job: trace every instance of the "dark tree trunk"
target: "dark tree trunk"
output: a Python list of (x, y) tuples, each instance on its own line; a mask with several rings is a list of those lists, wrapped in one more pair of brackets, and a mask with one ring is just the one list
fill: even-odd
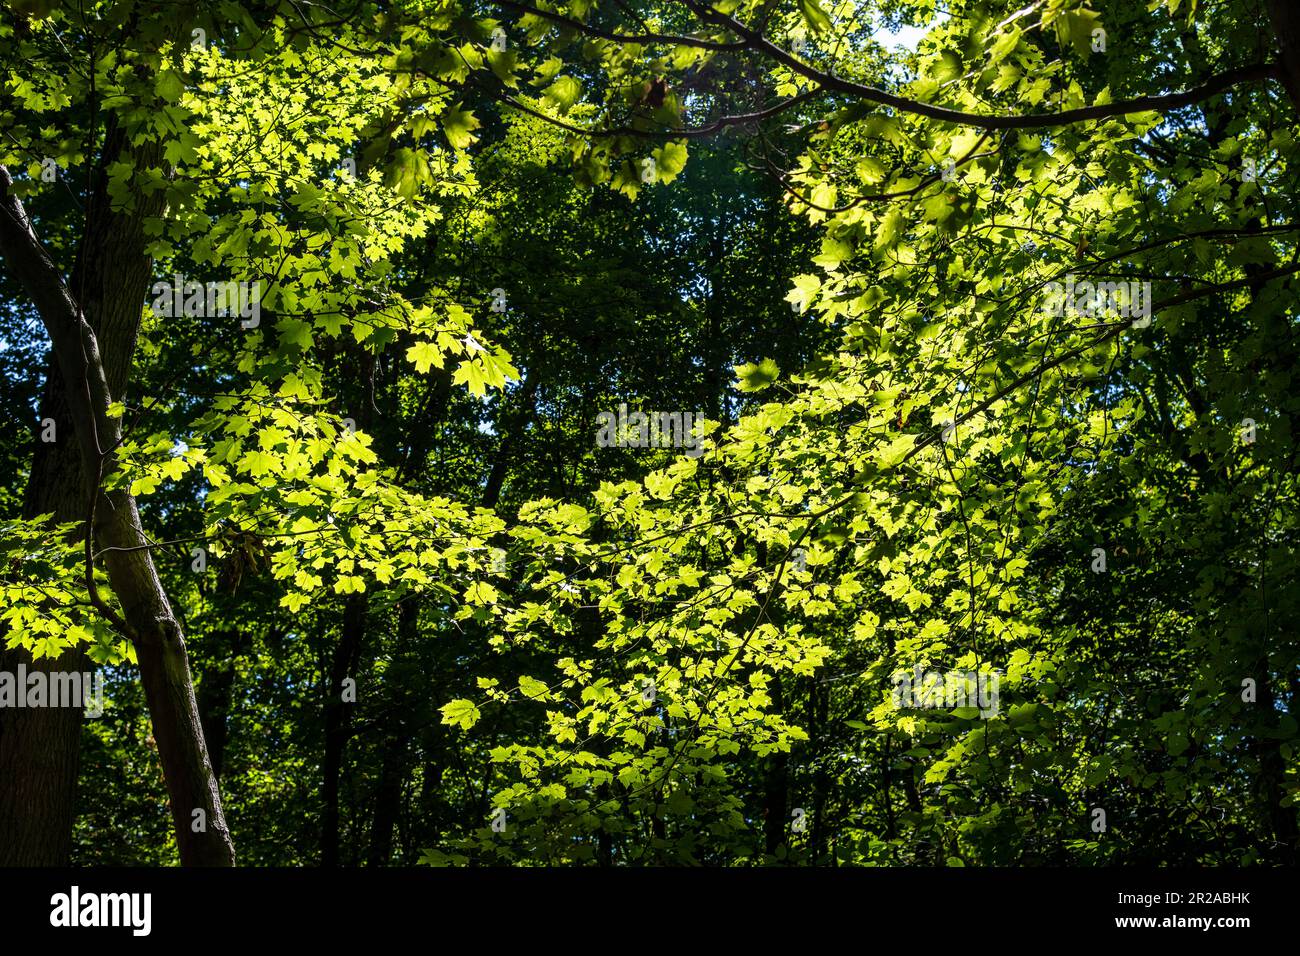
[[(150, 543), (144, 534), (134, 498), (123, 491), (101, 494), (102, 479), (114, 468), (112, 451), (121, 440), (120, 422), (107, 414), (114, 397), (124, 395), (150, 269), (144, 250), (143, 218), (161, 212), (152, 201), (141, 200), (130, 216), (110, 212), (102, 175), (88, 211), (87, 239), (70, 288), (37, 237), (21, 203), (10, 192), (12, 177), (0, 166), (0, 252), (35, 304), (52, 342), (80, 454), (87, 501), (94, 501), (93, 529), (121, 615), (92, 591), (97, 610), (133, 642), (168, 791), (181, 861), (185, 865), (233, 865), (234, 854), (202, 735), (183, 636), (153, 562)], [(117, 158), (122, 154), (110, 146), (117, 134), (109, 131), (104, 156)], [(158, 157), (130, 157), (134, 162), (156, 162)]]
[(367, 859), (369, 866), (387, 866), (392, 859), (394, 830), (399, 813), (407, 764), (409, 738), (403, 734), (385, 741), (381, 767), (380, 780), (377, 792)]
[(370, 866), (383, 866), (390, 862), (393, 854), (394, 832), (400, 814), (405, 780), (410, 764), (410, 751), (413, 735), (410, 715), (415, 712), (413, 696), (423, 684), (421, 674), (426, 673), (418, 666), (420, 598), (413, 596), (398, 605), (398, 644), (406, 663), (389, 668), (385, 680), (385, 693), (387, 712), (393, 714), (396, 724), (392, 733), (384, 737), (380, 777), (376, 795), (367, 860)]
[(1279, 52), (1278, 75), (1294, 107), (1300, 108), (1300, 7), (1292, 0), (1268, 0), (1267, 7)]
[(827, 798), (828, 782), (823, 760), (826, 744), (824, 738), (827, 720), (829, 691), (823, 692), (814, 678), (811, 685), (809, 703), (810, 716), (809, 737), (809, 748), (813, 763), (809, 842), (810, 848), (810, 861), (814, 866), (823, 864), (823, 860), (827, 829), (824, 817), (828, 811), (828, 802)]
[[(786, 821), (788, 814), (788, 754), (776, 753), (770, 759), (765, 781), (765, 833), (766, 853), (774, 856), (786, 839)], [(780, 676), (774, 675), (771, 684), (774, 713), (784, 714), (784, 708)]]
[(340, 829), (339, 792), (344, 754), (355, 704), (344, 700), (345, 680), (350, 677), (355, 681), (364, 638), (368, 603), (365, 595), (353, 594), (347, 600), (344, 607), (341, 636), (332, 658), (327, 699), (325, 706), (325, 736), (322, 772), (322, 795), (321, 866), (334, 868), (339, 862)]
[(420, 740), (422, 755), (421, 783), (418, 801), (419, 832), (426, 836), (425, 845), (431, 845), (441, 839), (444, 809), (441, 787), (446, 764), (444, 757), (445, 735), (439, 720), (435, 718), (427, 721), (422, 731)]
[(234, 688), (237, 660), (247, 649), (249, 642), (248, 632), (240, 628), (211, 635), (211, 662), (204, 671), (198, 690), (198, 705), (201, 723), (214, 775), (219, 779), (224, 771), (224, 752), (228, 737), (228, 716)]
[[(78, 708), (0, 708), (0, 867), (25, 866), (59, 866), (68, 864), (75, 813), (75, 797), (80, 750), (79, 739), (83, 711)], [(85, 494), (80, 455), (60, 373), (51, 357), (40, 407), (40, 419), (52, 418), (56, 424), (56, 442), (36, 442), (23, 510), (26, 520), (50, 513), (54, 522), (75, 521), (86, 517)], [(85, 671), (89, 662), (82, 648), (68, 648), (59, 658), (32, 661), (30, 653), (20, 648), (0, 652), (0, 670), (15, 674), (20, 663), (31, 671)]]

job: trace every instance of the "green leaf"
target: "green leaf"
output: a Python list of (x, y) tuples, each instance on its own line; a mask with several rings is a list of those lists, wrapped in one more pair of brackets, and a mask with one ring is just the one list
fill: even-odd
[(884, 448), (877, 452), (875, 458), (876, 462), (882, 470), (891, 468), (905, 459), (915, 446), (917, 435), (907, 434), (901, 436)]
[(799, 0), (798, 5), (801, 16), (814, 32), (820, 33), (829, 29), (831, 25), (830, 17), (817, 0)]
[(882, 218), (877, 233), (874, 247), (877, 252), (890, 248), (897, 241), (902, 232), (905, 222), (902, 211), (896, 207), (891, 207)]
[(857, 160), (856, 172), (865, 184), (872, 185), (880, 182), (885, 178), (887, 171), (882, 163), (872, 157), (863, 157)]
[(491, 70), (506, 87), (517, 88), (518, 81), (514, 74), (517, 68), (517, 53), (512, 49), (503, 51), (489, 50), (487, 54), (487, 60)]
[(686, 140), (666, 142), (660, 149), (654, 150), (652, 154), (655, 158), (657, 177), (660, 182), (668, 183), (675, 179), (685, 167), (688, 153)]
[(459, 104), (442, 113), (441, 120), (444, 132), (450, 144), (457, 149), (466, 149), (478, 139), (472, 132), (480, 127), (480, 123), (472, 113), (462, 109)]
[(395, 152), (392, 160), (385, 171), (385, 185), (393, 189), (406, 200), (413, 201), (419, 193), (420, 187), (431, 179), (428, 163), (424, 153), (407, 148), (401, 148)]
[(415, 365), (417, 372), (424, 374), (432, 367), (442, 368), (444, 363), (443, 354), (434, 343), (425, 341), (417, 343), (407, 350), (405, 357)]
[(748, 363), (733, 367), (739, 378), (737, 386), (741, 391), (759, 391), (767, 387), (779, 377), (779, 368), (774, 360), (767, 358), (756, 364)]
[(1062, 46), (1071, 45), (1077, 53), (1086, 55), (1091, 49), (1093, 38), (1093, 31), (1100, 28), (1100, 15), (1092, 10), (1083, 9), (1064, 13), (1054, 22), (1059, 41)]
[(546, 699), (549, 693), (549, 689), (545, 683), (541, 681), (526, 675), (521, 675), (518, 680), (520, 690), (524, 697), (535, 700), (542, 700)]
[(168, 69), (159, 73), (155, 86), (156, 93), (164, 99), (171, 103), (179, 102), (185, 91), (184, 81), (174, 70)]
[(581, 83), (574, 77), (566, 75), (558, 78), (544, 91), (543, 96), (544, 101), (562, 115), (567, 114), (577, 100), (581, 95), (582, 90)]
[(471, 701), (463, 699), (456, 699), (444, 705), (440, 710), (443, 716), (442, 723), (454, 726), (458, 725), (463, 729), (469, 730), (479, 720), (481, 715), (479, 710)]

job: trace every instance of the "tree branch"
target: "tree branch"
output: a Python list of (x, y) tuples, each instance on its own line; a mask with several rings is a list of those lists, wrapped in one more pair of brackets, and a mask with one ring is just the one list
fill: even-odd
[(1200, 102), (1241, 83), (1279, 77), (1278, 66), (1273, 63), (1258, 63), (1217, 74), (1195, 88), (1179, 93), (1147, 96), (1049, 114), (1034, 115), (1030, 114), (995, 116), (975, 114), (911, 100), (865, 84), (843, 79), (810, 66), (729, 16), (694, 0), (680, 0), (703, 21), (721, 26), (747, 41), (747, 45), (819, 84), (822, 88), (894, 108), (900, 111), (949, 123), (989, 130), (1046, 128), (1070, 125), (1080, 122), (1151, 111), (1165, 112)]
[[(477, 87), (499, 102), (572, 133), (584, 136), (605, 138), (619, 136), (635, 136), (648, 138), (691, 139), (705, 138), (716, 134), (727, 128), (760, 122), (820, 95), (820, 91), (808, 91), (781, 101), (773, 106), (753, 113), (724, 116), (703, 127), (669, 127), (657, 130), (644, 130), (626, 126), (603, 129), (580, 127), (548, 115), (507, 94), (488, 88), (485, 84), (477, 83)], [(453, 85), (434, 77), (428, 77), (449, 86)]]
[(32, 300), (53, 343), (55, 355), (68, 386), (68, 398), (80, 441), (89, 512), (85, 536), (85, 581), (90, 602), (118, 632), (131, 639), (135, 633), (126, 621), (100, 597), (94, 577), (93, 548), (94, 520), (105, 456), (96, 408), (107, 408), (109, 397), (96, 338), (56, 266), (41, 243), (21, 201), (12, 193), (13, 179), (7, 168), (0, 164), (0, 252)]

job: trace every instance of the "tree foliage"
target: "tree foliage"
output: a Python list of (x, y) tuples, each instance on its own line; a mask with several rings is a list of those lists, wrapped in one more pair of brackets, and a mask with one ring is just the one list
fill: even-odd
[[(249, 863), (947, 864), (1293, 863), (1297, 860), (1296, 421), (1296, 111), (1300, 96), (1295, 14), (1283, 3), (894, 2), (409, 0), (336, 9), (276, 3), (72, 5), (10, 2), (0, 25), (0, 198), (3, 403), (41, 438), (45, 417), (12, 356), (49, 354), (72, 409), (54, 443), (79, 442), (80, 510), (35, 509), (21, 445), (0, 445), (5, 646), (37, 660), (80, 650), (111, 673), (108, 714), (82, 732), (84, 793), (74, 852), (84, 862), (190, 862), (176, 782), (202, 765), (147, 753), (168, 719), (148, 692), (150, 636), (137, 620), (138, 552), (187, 637), (203, 731), (189, 736), (222, 794), (235, 850)], [(995, 675), (993, 704), (899, 698), (923, 672)], [(600, 416), (625, 407), (677, 425), (670, 442), (597, 440)], [(145, 264), (150, 278), (113, 309), (94, 290), (119, 258)], [(212, 284), (255, 290), (255, 309), (210, 306)], [(59, 300), (86, 321), (63, 332)]]

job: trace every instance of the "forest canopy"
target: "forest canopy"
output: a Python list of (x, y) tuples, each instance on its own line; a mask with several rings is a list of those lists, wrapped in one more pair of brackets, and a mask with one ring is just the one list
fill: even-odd
[(0, 445), (0, 865), (1272, 865), (1300, 863), (1297, 596), (1297, 183), (1300, 9), (1286, 0), (982, 0), (421, 0), (324, 3), (7, 0), (0, 12), (0, 399), (9, 422)]

